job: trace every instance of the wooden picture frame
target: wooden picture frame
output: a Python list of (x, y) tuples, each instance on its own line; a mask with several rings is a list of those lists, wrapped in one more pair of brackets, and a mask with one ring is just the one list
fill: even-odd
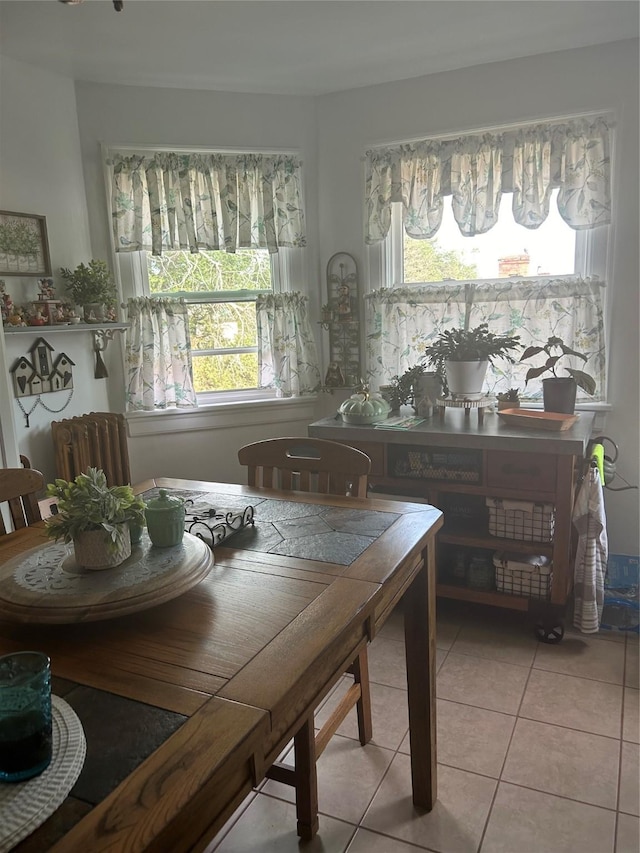
[(0, 276), (24, 276), (43, 277), (52, 275), (45, 216), (5, 211), (0, 211)]

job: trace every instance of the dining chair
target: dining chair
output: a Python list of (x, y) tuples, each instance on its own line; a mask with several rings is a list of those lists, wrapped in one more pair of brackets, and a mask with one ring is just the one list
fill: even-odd
[[(44, 489), (44, 478), (40, 471), (29, 468), (8, 468), (0, 469), (0, 503), (7, 503), (14, 530), (21, 529), (41, 520), (41, 514), (36, 495)], [(0, 535), (7, 533), (4, 516), (0, 513)]]
[[(248, 468), (248, 482), (250, 486), (357, 497), (366, 497), (371, 460), (366, 454), (355, 448), (329, 440), (298, 437), (284, 437), (254, 442), (239, 449), (238, 462)], [(372, 724), (367, 651), (366, 644), (346, 670), (355, 680), (317, 734), (314, 725), (314, 713), (307, 717), (294, 736), (295, 768), (275, 762), (266, 773), (267, 777), (294, 787), (296, 792), (297, 832), (304, 839), (312, 839), (318, 828), (318, 807), (316, 762), (332, 737), (351, 709), (356, 706), (360, 744), (364, 746), (372, 738)]]

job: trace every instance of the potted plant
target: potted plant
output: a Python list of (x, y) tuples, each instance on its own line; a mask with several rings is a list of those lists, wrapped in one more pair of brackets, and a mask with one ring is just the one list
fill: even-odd
[(415, 387), (419, 379), (425, 372), (427, 367), (422, 363), (418, 363), (406, 371), (401, 375), (396, 375), (392, 377), (389, 385), (385, 387), (385, 392), (383, 395), (389, 402), (392, 411), (398, 411), (401, 405), (413, 404), (415, 395)]
[(488, 364), (499, 357), (514, 361), (510, 351), (520, 347), (518, 335), (497, 335), (489, 331), (488, 324), (484, 323), (472, 329), (457, 328), (441, 332), (432, 343), (426, 347), (425, 356), (428, 364), (433, 367), (443, 380), (443, 389), (445, 394), (464, 399), (479, 399), (482, 395), (482, 388)]
[(45, 521), (47, 536), (58, 540), (63, 538), (66, 543), (73, 542), (76, 560), (79, 565), (93, 569), (109, 568), (121, 564), (131, 553), (130, 526), (142, 526), (144, 522), (144, 502), (134, 494), (130, 485), (108, 487), (104, 471), (94, 468), (88, 468), (86, 474), (81, 474), (71, 481), (56, 479), (54, 483), (48, 484), (46, 494), (57, 499), (58, 513)]
[(511, 388), (504, 392), (497, 392), (498, 410), (502, 410), (510, 408), (516, 408), (520, 406), (519, 389), (515, 388)]
[(521, 356), (520, 362), (544, 352), (547, 357), (545, 363), (538, 367), (529, 368), (525, 378), (525, 385), (531, 380), (539, 377), (548, 372), (552, 375), (542, 380), (544, 411), (574, 414), (577, 386), (581, 388), (589, 395), (593, 395), (596, 389), (596, 383), (594, 378), (583, 371), (568, 367), (564, 368), (570, 376), (563, 377), (557, 375), (556, 371), (558, 360), (565, 356), (572, 356), (580, 359), (584, 362), (588, 361), (588, 356), (571, 349), (559, 337), (551, 336), (544, 345), (527, 347)]
[(104, 322), (108, 309), (113, 309), (117, 303), (117, 292), (115, 284), (106, 263), (100, 260), (92, 259), (88, 265), (81, 263), (73, 270), (63, 267), (60, 271), (66, 285), (66, 289), (75, 304), (83, 308), (85, 322)]

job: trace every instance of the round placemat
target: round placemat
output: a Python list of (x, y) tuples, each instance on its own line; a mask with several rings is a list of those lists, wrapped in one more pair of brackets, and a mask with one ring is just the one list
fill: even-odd
[(82, 724), (73, 709), (62, 699), (54, 695), (52, 699), (52, 759), (50, 765), (40, 775), (26, 781), (16, 783), (0, 782), (0, 811), (2, 818), (0, 825), (0, 853), (5, 853), (44, 822), (63, 802), (75, 783), (82, 769), (86, 753), (86, 742)]

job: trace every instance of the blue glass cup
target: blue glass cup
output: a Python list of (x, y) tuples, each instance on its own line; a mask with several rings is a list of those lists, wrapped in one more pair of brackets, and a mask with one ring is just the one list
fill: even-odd
[(0, 657), (0, 782), (18, 782), (28, 779), (42, 772), (50, 763), (52, 755), (52, 725), (50, 660), (46, 654), (33, 651), (24, 651)]

